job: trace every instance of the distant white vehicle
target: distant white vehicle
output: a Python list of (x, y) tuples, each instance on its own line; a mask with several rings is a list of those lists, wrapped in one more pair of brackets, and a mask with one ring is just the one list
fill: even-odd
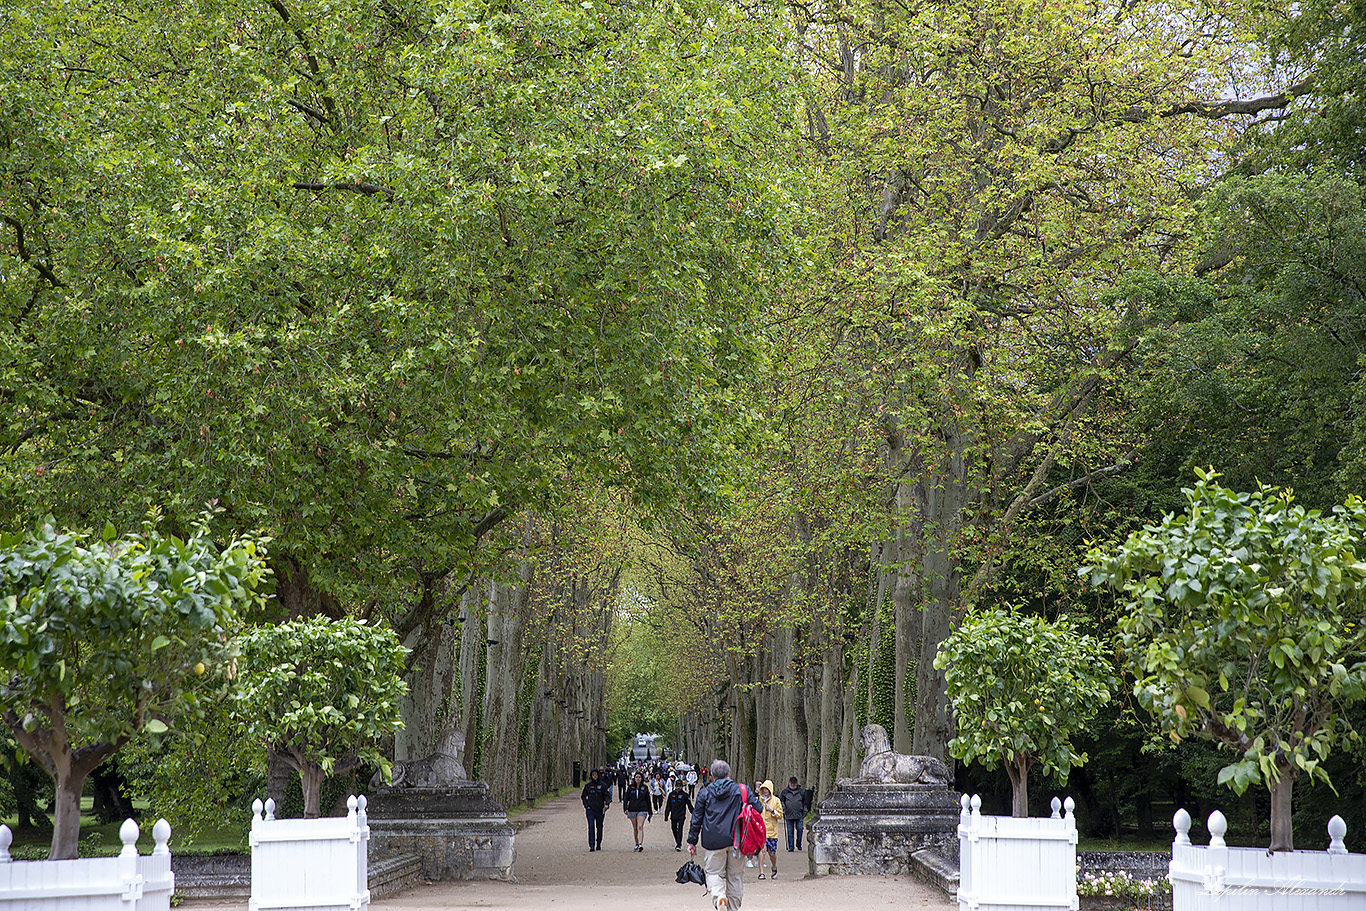
[(634, 739), (631, 754), (632, 759), (639, 762), (655, 760), (661, 756), (657, 743), (658, 735), (650, 734), (637, 734)]

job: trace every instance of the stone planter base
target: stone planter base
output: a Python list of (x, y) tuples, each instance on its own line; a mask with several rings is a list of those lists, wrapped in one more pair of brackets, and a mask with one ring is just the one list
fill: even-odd
[(856, 784), (840, 786), (828, 793), (818, 807), (819, 816), (808, 829), (809, 872), (813, 875), (907, 875), (913, 872), (912, 854), (922, 849), (942, 845), (956, 838), (960, 807), (957, 793), (943, 787), (931, 785)]
[(402, 789), (380, 792), (372, 797), (369, 805), (370, 857), (378, 862), (404, 854), (417, 855), (421, 860), (421, 877), (429, 881), (478, 880), (514, 881), (513, 867), (515, 830), (508, 822), (506, 812), (500, 803), (489, 795), (487, 784), (472, 781), (467, 785), (446, 789)]

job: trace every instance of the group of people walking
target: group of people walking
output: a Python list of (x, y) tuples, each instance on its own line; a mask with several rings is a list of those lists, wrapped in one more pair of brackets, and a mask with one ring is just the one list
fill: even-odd
[(613, 799), (613, 788), (615, 784), (623, 812), (631, 823), (634, 840), (634, 851), (644, 851), (645, 824), (653, 820), (653, 815), (662, 808), (665, 820), (671, 823), (676, 851), (682, 851), (683, 828), (694, 806), (688, 788), (696, 788), (697, 776), (674, 776), (672, 789), (665, 795), (661, 775), (647, 781), (645, 772), (637, 769), (624, 784), (617, 783), (616, 770), (594, 769), (580, 796), (587, 815), (589, 851), (601, 850), (605, 814)]
[[(758, 865), (760, 879), (778, 877), (778, 820), (786, 821), (787, 851), (801, 850), (804, 818), (811, 806), (812, 791), (801, 788), (795, 776), (780, 794), (774, 794), (772, 781), (757, 782), (752, 790), (733, 782), (729, 764), (719, 758), (700, 776), (674, 776), (672, 788), (656, 795), (643, 770), (636, 770), (622, 788), (613, 771), (593, 769), (581, 795), (587, 816), (589, 851), (601, 850), (605, 815), (612, 802), (612, 784), (617, 784), (623, 811), (632, 824), (635, 852), (643, 852), (645, 826), (661, 806), (671, 827), (676, 852), (683, 849), (685, 821), (692, 817), (686, 840), (689, 854), (695, 856), (701, 847), (700, 865), (706, 873), (707, 887), (717, 911), (738, 911), (742, 900), (744, 869)], [(766, 838), (761, 852), (746, 857), (737, 849), (736, 824), (745, 801), (762, 815)], [(685, 785), (694, 785), (699, 780), (706, 782), (696, 793), (695, 803)], [(765, 875), (763, 853), (767, 854), (768, 871)]]

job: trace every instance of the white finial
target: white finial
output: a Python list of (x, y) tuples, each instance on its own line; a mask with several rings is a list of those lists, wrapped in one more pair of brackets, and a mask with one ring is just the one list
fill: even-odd
[(1180, 845), (1190, 845), (1189, 832), (1192, 822), (1190, 814), (1183, 808), (1179, 808), (1173, 816), (1173, 823), (1176, 834), (1173, 844)]
[(0, 863), (10, 862), (12, 859), (9, 850), (13, 840), (13, 833), (7, 825), (0, 824)]
[(1207, 826), (1211, 836), (1209, 844), (1209, 848), (1221, 848), (1226, 847), (1224, 836), (1227, 830), (1227, 821), (1223, 814), (1216, 809), (1208, 818)]
[(1064, 800), (1063, 805), (1065, 818), (1072, 818), (1075, 807), (1075, 801), (1070, 796)]
[(268, 798), (265, 802), (264, 808), (265, 810), (265, 821), (275, 821), (275, 816), (276, 804), (273, 798)]
[(258, 798), (253, 800), (251, 807), (253, 812), (253, 822), (261, 821), (263, 806), (262, 801)]
[(123, 848), (120, 856), (137, 856), (136, 844), (140, 831), (136, 822), (130, 818), (125, 820), (119, 831), (119, 837), (123, 844)]
[(367, 813), (368, 799), (364, 794), (357, 796), (357, 813), (358, 825), (363, 826), (368, 826), (368, 815)]
[(171, 833), (171, 826), (165, 818), (161, 818), (154, 824), (152, 832), (155, 843), (153, 851), (153, 855), (162, 855), (170, 853), (168, 844)]
[(1052, 812), (1050, 818), (1056, 819), (1061, 818), (1060, 813), (1062, 802), (1056, 795), (1051, 800), (1050, 804)]
[(972, 795), (970, 802), (970, 806), (974, 816), (980, 815), (981, 799), (979, 795)]
[(1328, 854), (1348, 854), (1344, 841), (1347, 828), (1345, 821), (1338, 815), (1334, 815), (1327, 824), (1327, 829), (1330, 836), (1330, 843), (1327, 849)]
[(357, 799), (355, 795), (349, 795), (346, 802), (347, 808), (347, 818), (353, 825), (357, 820)]

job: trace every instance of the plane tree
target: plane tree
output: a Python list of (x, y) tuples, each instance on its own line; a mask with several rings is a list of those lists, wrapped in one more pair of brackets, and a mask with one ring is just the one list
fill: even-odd
[(0, 22), (0, 58), (9, 77), (0, 112), (0, 508), (15, 516), (139, 515), (153, 502), (179, 527), (203, 500), (218, 497), (235, 527), (269, 533), (282, 607), (292, 615), (319, 610), (388, 613), (403, 640), (445, 619), (444, 586), (480, 569), (485, 545), (519, 509), (556, 510), (582, 486), (618, 489), (645, 506), (712, 497), (724, 484), (726, 455), (755, 423), (737, 390), (761, 367), (767, 340), (759, 315), (780, 289), (793, 241), (782, 173), (755, 165), (762, 150), (781, 144), (792, 79), (775, 19), (718, 4), (633, 5), (557, 1), (510, 10), (479, 4), (383, 0), (88, 4), (61, 0), (8, 12)]

